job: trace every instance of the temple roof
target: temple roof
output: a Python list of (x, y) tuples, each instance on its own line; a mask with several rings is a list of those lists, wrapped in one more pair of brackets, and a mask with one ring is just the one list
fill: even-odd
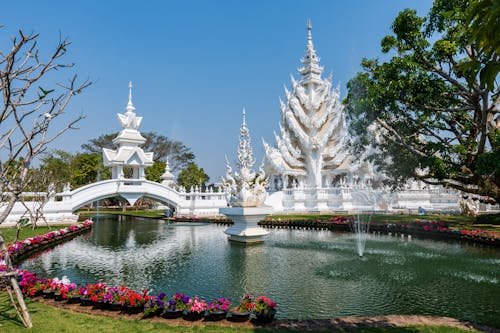
[(145, 153), (141, 148), (137, 147), (121, 147), (117, 150), (114, 150), (103, 148), (104, 166), (116, 165), (120, 164), (123, 165), (136, 165), (149, 166), (153, 165), (153, 152)]

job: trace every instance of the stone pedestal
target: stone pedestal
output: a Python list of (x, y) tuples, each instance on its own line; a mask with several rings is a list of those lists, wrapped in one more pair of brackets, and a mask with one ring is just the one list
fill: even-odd
[(266, 216), (272, 213), (273, 211), (272, 207), (264, 206), (262, 207), (251, 207), (247, 208), (243, 207), (219, 208), (219, 212), (227, 216), (234, 223), (231, 227), (224, 231), (229, 236), (229, 240), (244, 243), (258, 243), (264, 241), (263, 236), (267, 235), (269, 232), (258, 226), (258, 222), (262, 220)]

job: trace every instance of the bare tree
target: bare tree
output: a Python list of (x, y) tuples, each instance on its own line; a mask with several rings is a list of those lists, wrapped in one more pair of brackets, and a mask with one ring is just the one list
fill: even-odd
[[(90, 85), (90, 81), (77, 82), (77, 75), (73, 76), (64, 83), (50, 83), (62, 70), (73, 67), (73, 63), (62, 63), (62, 57), (66, 54), (70, 41), (61, 38), (53, 51), (46, 56), (42, 56), (38, 46), (39, 35), (35, 33), (26, 34), (21, 29), (11, 41), (11, 47), (5, 52), (0, 49), (0, 90), (2, 102), (0, 106), (0, 196), (4, 203), (3, 210), (0, 214), (0, 225), (4, 222), (16, 203), (20, 200), (22, 193), (30, 183), (29, 170), (32, 163), (54, 140), (70, 129), (74, 129), (77, 122), (85, 117), (81, 114), (63, 126), (54, 127), (53, 122), (62, 115), (72, 98)], [(4, 278), (10, 279), (12, 289), (16, 295), (22, 314), (18, 311), (21, 319), (28, 328), (32, 326), (22, 295), (13, 272), (10, 258), (0, 230), (0, 247), (5, 255), (4, 259), (7, 269), (4, 274)], [(9, 286), (9, 291), (14, 307), (18, 310)]]

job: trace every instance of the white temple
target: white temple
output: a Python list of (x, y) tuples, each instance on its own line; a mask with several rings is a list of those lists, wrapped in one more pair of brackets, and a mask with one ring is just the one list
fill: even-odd
[(103, 148), (103, 158), (104, 166), (111, 167), (112, 175), (112, 179), (122, 179), (127, 177), (124, 173), (124, 168), (129, 168), (132, 170), (130, 179), (145, 179), (145, 168), (153, 165), (153, 152), (144, 152), (140, 145), (144, 144), (146, 140), (138, 130), (143, 117), (137, 117), (135, 111), (132, 101), (132, 84), (130, 81), (129, 86), (129, 98), (125, 114), (117, 114), (120, 124), (123, 129), (113, 141), (119, 148), (114, 150)]
[(276, 144), (275, 148), (264, 142), (269, 171), (272, 176), (271, 182), (276, 190), (292, 186), (314, 188), (319, 188), (330, 185), (334, 177), (345, 174), (349, 171), (349, 157), (346, 150), (347, 140), (345, 118), (338, 88), (332, 89), (331, 78), (322, 79), (323, 67), (319, 65), (319, 59), (313, 45), (310, 20), (308, 22), (308, 36), (306, 54), (301, 60), (303, 67), (299, 69), (300, 80), (296, 81), (292, 75), (292, 92), (285, 88), (286, 102), (280, 101), (282, 122), (280, 126), (280, 135), (275, 134)]
[(455, 211), (459, 210), (459, 192), (440, 187), (430, 187), (415, 182), (408, 184), (404, 191), (393, 193), (381, 183), (384, 178), (370, 163), (349, 156), (347, 148), (349, 141), (339, 88), (333, 89), (331, 77), (323, 78), (323, 67), (318, 64), (320, 60), (315, 51), (312, 39), (311, 22), (307, 23), (307, 44), (305, 56), (301, 59), (302, 67), (298, 70), (300, 77), (298, 82), (292, 75), (291, 79), (292, 87), (291, 91), (285, 88), (286, 101), (280, 100), (281, 115), (280, 134), (275, 134), (276, 146), (272, 147), (264, 141), (271, 196), (265, 203), (272, 205), (276, 211), (341, 211), (364, 210), (415, 210), (419, 209)]

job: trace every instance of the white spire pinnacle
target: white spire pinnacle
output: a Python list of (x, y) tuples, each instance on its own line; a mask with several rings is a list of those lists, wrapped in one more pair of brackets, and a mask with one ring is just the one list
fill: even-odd
[(132, 86), (132, 81), (129, 81), (129, 103), (132, 104), (132, 90), (133, 84)]
[(121, 126), (124, 128), (135, 129), (136, 131), (141, 122), (142, 118), (143, 117), (137, 117), (135, 111), (134, 113), (135, 107), (133, 106), (132, 99), (132, 81), (130, 81), (129, 84), (129, 97), (127, 105), (125, 114), (118, 114), (118, 116)]
[(129, 81), (129, 98), (128, 103), (126, 108), (127, 112), (128, 113), (132, 113), (135, 109), (132, 102), (132, 90), (133, 84), (132, 86), (132, 81)]
[(312, 20), (308, 19), (307, 26), (308, 33), (307, 40), (307, 47), (305, 56), (301, 59), (301, 63), (305, 66), (299, 69), (299, 73), (303, 76), (302, 83), (311, 83), (321, 84), (321, 75), (323, 71), (323, 67), (318, 65), (320, 59), (316, 55), (312, 39), (312, 26), (311, 21)]
[(312, 33), (312, 26), (311, 21), (309, 18), (307, 23), (308, 35), (308, 44), (307, 42), (308, 50), (309, 48), (313, 50)]

